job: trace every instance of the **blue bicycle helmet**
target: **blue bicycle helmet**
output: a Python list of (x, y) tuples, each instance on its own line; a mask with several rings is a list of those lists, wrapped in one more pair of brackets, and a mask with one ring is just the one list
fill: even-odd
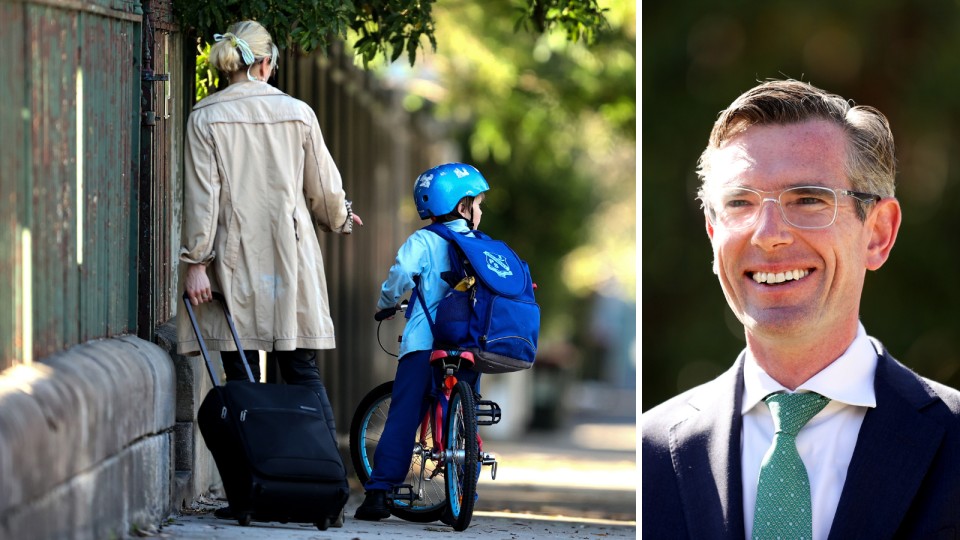
[(414, 187), (414, 197), (417, 210), (421, 219), (427, 219), (433, 216), (441, 216), (451, 213), (462, 198), (468, 196), (476, 196), (490, 189), (487, 182), (477, 169), (472, 166), (461, 163), (449, 163), (428, 169), (418, 177)]

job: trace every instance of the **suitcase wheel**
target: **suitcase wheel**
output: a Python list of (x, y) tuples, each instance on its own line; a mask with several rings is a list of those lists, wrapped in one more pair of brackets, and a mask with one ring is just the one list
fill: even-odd
[(329, 528), (330, 524), (330, 520), (329, 518), (325, 518), (322, 522), (318, 522), (314, 524), (318, 529), (322, 531), (326, 531)]
[(252, 520), (251, 513), (243, 512), (238, 516), (238, 521), (239, 525), (245, 527), (250, 526)]

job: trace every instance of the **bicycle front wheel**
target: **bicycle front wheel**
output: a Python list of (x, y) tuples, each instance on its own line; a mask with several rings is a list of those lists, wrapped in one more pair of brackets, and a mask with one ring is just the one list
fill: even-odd
[[(431, 443), (433, 438), (429, 425), (424, 440), (420, 440), (419, 428), (414, 442), (410, 468), (403, 483), (412, 485), (414, 493), (419, 494), (421, 499), (412, 502), (406, 501), (396, 501), (390, 512), (397, 517), (412, 522), (427, 523), (439, 520), (446, 505), (446, 496), (443, 470), (439, 471), (436, 476), (430, 479), (438, 465), (430, 459), (424, 460), (424, 453), (417, 450)], [(367, 394), (358, 407), (351, 424), (350, 439), (350, 452), (355, 471), (361, 483), (366, 483), (371, 476), (374, 465), (374, 457), (377, 446), (388, 416), (394, 383), (391, 381), (380, 385)], [(423, 466), (423, 483), (419, 480)]]
[(451, 394), (444, 433), (444, 440), (447, 447), (447, 458), (445, 466), (447, 494), (450, 523), (456, 531), (463, 531), (470, 525), (476, 496), (479, 466), (478, 430), (476, 415), (476, 402), (473, 387), (462, 380), (456, 384)]

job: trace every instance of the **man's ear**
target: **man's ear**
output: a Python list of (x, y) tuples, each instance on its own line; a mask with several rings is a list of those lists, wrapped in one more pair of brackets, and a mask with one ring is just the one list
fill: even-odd
[(704, 216), (707, 234), (711, 241), (713, 240), (714, 232), (714, 228), (705, 214)]
[(877, 270), (885, 263), (895, 242), (902, 217), (899, 202), (893, 197), (883, 199), (876, 203), (876, 207), (865, 225), (868, 229), (869, 239), (866, 249), (866, 268), (870, 270)]

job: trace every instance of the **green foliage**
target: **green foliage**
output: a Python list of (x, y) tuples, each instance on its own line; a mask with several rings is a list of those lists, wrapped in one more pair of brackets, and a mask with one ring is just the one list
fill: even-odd
[(541, 33), (547, 32), (555, 28), (560, 28), (567, 36), (570, 41), (576, 42), (582, 37), (591, 45), (595, 42), (598, 30), (607, 26), (604, 14), (609, 9), (601, 9), (596, 0), (527, 0), (523, 5), (516, 8), (520, 15), (515, 26), (515, 31), (522, 27), (527, 30), (532, 26)]
[(210, 0), (199, 2), (185, 0), (174, 0), (174, 6), (181, 19), (182, 27), (197, 30), (205, 43), (214, 43), (213, 34), (226, 32), (229, 25), (240, 20), (257, 20), (267, 29), (281, 49), (293, 44), (308, 52), (318, 47), (325, 49), (333, 38), (347, 38), (347, 30), (357, 17), (354, 4), (349, 0)]
[(435, 52), (437, 46), (434, 31), (434, 22), (432, 14), (433, 0), (372, 0), (362, 4), (358, 15), (350, 27), (361, 36), (353, 45), (357, 55), (361, 56), (365, 67), (380, 54), (385, 56), (389, 53), (390, 62), (396, 61), (406, 51), (411, 67), (415, 64), (417, 49), (422, 46), (422, 38), (426, 38)]
[[(603, 264), (598, 275), (585, 277), (586, 287), (593, 286), (608, 268), (635, 264), (635, 113), (636, 71), (633, 2), (609, 2), (611, 26), (588, 51), (584, 43), (573, 43), (558, 31), (539, 36), (513, 30), (510, 0), (489, 0), (480, 5), (474, 2), (448, 0), (436, 6), (438, 54), (430, 59), (447, 94), (434, 108), (437, 118), (450, 124), (461, 149), (462, 159), (476, 166), (490, 182), (481, 229), (496, 238), (505, 240), (529, 264), (534, 281), (538, 283), (537, 298), (542, 307), (544, 343), (570, 338), (578, 326), (570, 314), (586, 311), (587, 303), (576, 295), (588, 293), (572, 284), (566, 272), (571, 252), (592, 245), (592, 259)], [(603, 249), (601, 236), (618, 239), (617, 245), (630, 253), (619, 255)], [(617, 217), (604, 228), (599, 226), (601, 214)], [(635, 279), (634, 265), (624, 273)]]
[[(225, 32), (231, 23), (241, 20), (256, 20), (265, 26), (281, 49), (294, 45), (307, 53), (319, 47), (325, 51), (332, 39), (348, 39), (348, 29), (360, 35), (353, 48), (366, 66), (379, 56), (395, 61), (406, 51), (411, 67), (415, 63), (417, 52), (428, 43), (435, 52), (437, 46), (432, 9), (435, 0), (264, 0), (208, 0), (200, 2), (173, 0), (183, 28), (195, 30), (206, 43), (213, 43), (213, 34)], [(528, 27), (530, 22), (540, 33), (559, 26), (573, 42), (583, 37), (591, 44), (606, 24), (603, 11), (597, 7), (595, 0), (522, 0), (526, 3), (518, 25)]]
[(210, 44), (208, 43), (198, 47), (198, 55), (196, 61), (196, 101), (203, 99), (216, 90), (219, 80), (219, 76), (217, 70), (210, 64), (209, 60)]

